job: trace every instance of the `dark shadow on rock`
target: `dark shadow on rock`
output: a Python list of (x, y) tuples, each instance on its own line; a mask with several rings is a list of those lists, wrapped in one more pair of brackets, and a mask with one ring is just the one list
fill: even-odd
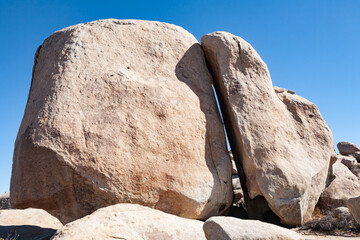
[(57, 231), (56, 229), (46, 228), (42, 228), (38, 226), (28, 225), (21, 225), (17, 226), (0, 226), (0, 238), (8, 239), (25, 240), (47, 240), (51, 238), (56, 232)]
[[(226, 145), (225, 132), (222, 137), (220, 133), (223, 129), (222, 122), (217, 106), (211, 83), (211, 76), (206, 66), (204, 53), (199, 43), (192, 45), (185, 53), (176, 66), (175, 72), (178, 79), (183, 82), (198, 96), (201, 110), (204, 114), (206, 119), (206, 142), (205, 149), (206, 163), (213, 176), (214, 184), (210, 197), (207, 204), (210, 204), (213, 199), (225, 198), (226, 194), (230, 194), (232, 198), (232, 191), (228, 192), (231, 188), (231, 177), (228, 181), (222, 179), (222, 175), (217, 168), (217, 159), (223, 159), (228, 158), (229, 164), (231, 164)], [(202, 220), (204, 220), (208, 217), (216, 215), (224, 215), (229, 211), (231, 204), (219, 204), (217, 212), (213, 210), (211, 214), (204, 212), (200, 215), (207, 216)], [(200, 73), (205, 71), (206, 75), (200, 74)]]

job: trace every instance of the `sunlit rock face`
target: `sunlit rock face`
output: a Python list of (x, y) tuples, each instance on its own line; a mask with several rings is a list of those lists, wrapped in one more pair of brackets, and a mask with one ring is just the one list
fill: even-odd
[[(259, 211), (253, 214), (253, 218), (261, 218), (260, 214), (270, 212), (266, 208), (266, 202), (271, 210), (281, 219), (282, 223), (290, 225), (299, 225), (310, 218), (316, 203), (325, 185), (330, 163), (330, 157), (333, 151), (333, 143), (332, 134), (315, 105), (291, 91), (273, 88), (271, 79), (266, 65), (251, 45), (239, 37), (225, 32), (215, 32), (202, 37), (201, 41), (219, 99), (233, 154), (238, 166), (238, 170), (245, 175), (247, 189), (243, 189), (250, 199), (247, 200), (248, 211)], [(251, 207), (251, 198), (259, 200), (266, 199), (263, 210), (253, 208), (263, 208), (257, 204)]]
[(232, 203), (231, 164), (227, 151), (223, 128), (211, 86), (211, 77), (206, 66), (202, 49), (194, 37), (182, 28), (169, 24), (136, 20), (120, 20), (110, 19), (81, 24), (58, 31), (45, 40), (36, 53), (31, 88), (24, 116), (16, 139), (11, 186), (11, 202), (14, 208), (36, 207), (45, 209), (65, 223), (87, 215), (99, 208), (118, 203), (137, 203), (187, 218), (203, 219), (224, 213)]

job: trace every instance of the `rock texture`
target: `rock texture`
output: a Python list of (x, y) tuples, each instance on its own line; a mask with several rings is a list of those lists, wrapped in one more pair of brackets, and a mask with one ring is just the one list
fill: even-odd
[(55, 233), (62, 225), (59, 220), (49, 214), (45, 211), (40, 209), (32, 209), (18, 210), (12, 209), (10, 210), (0, 210), (0, 238), (9, 239), (34, 240), (41, 240), (50, 239)]
[(225, 212), (232, 202), (231, 173), (231, 163), (227, 152), (224, 133), (211, 85), (211, 77), (206, 66), (202, 49), (193, 36), (182, 28), (169, 24), (136, 20), (118, 20), (110, 19), (72, 26), (56, 32), (43, 42), (36, 54), (31, 88), (27, 105), (15, 145), (11, 190), (11, 202), (14, 208), (36, 207), (45, 209), (65, 223), (87, 215), (99, 208), (121, 202), (136, 203), (159, 209), (163, 211), (187, 218), (202, 219)]
[(350, 168), (355, 165), (357, 165), (357, 161), (354, 157), (350, 156), (340, 156), (338, 157), (341, 162), (342, 163), (349, 168)]
[(282, 240), (299, 239), (303, 239), (300, 234), (290, 230), (274, 225), (262, 222), (255, 220), (244, 220), (236, 218), (230, 217), (212, 217), (206, 221), (203, 227), (207, 240), (273, 240)]
[(343, 142), (339, 142), (337, 145), (338, 151), (339, 149), (340, 154), (345, 155), (351, 155), (358, 151), (360, 151), (360, 148), (353, 143), (344, 141)]
[(360, 194), (359, 192), (359, 196), (352, 198), (348, 199), (347, 204), (348, 209), (349, 207), (350, 212), (357, 222), (359, 225), (360, 223)]
[(342, 206), (347, 207), (346, 203), (349, 198), (356, 197), (360, 195), (360, 183), (356, 176), (343, 164), (339, 160), (332, 167), (335, 178), (330, 184), (324, 191), (321, 196), (319, 203), (320, 207), (325, 210), (330, 210)]
[(153, 209), (135, 204), (119, 204), (107, 207), (98, 210), (92, 214), (83, 218), (67, 224), (55, 234), (53, 240), (70, 240), (93, 239), (111, 239), (152, 240), (166, 240), (170, 239), (175, 240), (194, 239), (198, 240), (206, 239), (202, 228), (203, 224), (201, 221), (182, 218)]
[(1, 194), (0, 197), (0, 209), (9, 209), (11, 208), (10, 199), (10, 194), (8, 193), (4, 193), (6, 194)]
[[(279, 89), (275, 93), (267, 67), (255, 50), (241, 38), (225, 32), (216, 32), (202, 37), (201, 41), (209, 68), (214, 78), (214, 83), (218, 96), (228, 134), (229, 140), (242, 184), (246, 175), (246, 189), (242, 189), (249, 195), (250, 199), (259, 198), (265, 198), (271, 209), (281, 220), (284, 224), (298, 225), (310, 218), (316, 203), (324, 187), (330, 162), (330, 157), (333, 150), (333, 143), (332, 134), (315, 105), (291, 91)], [(269, 211), (258, 209), (249, 209), (256, 212), (248, 214), (258, 217), (257, 211)], [(251, 200), (245, 198), (248, 207)]]

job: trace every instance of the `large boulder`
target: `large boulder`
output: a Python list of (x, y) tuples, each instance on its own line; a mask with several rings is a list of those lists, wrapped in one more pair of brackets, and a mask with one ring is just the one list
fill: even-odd
[(337, 147), (340, 153), (340, 154), (345, 155), (351, 155), (358, 151), (360, 151), (360, 148), (356, 145), (355, 144), (350, 142), (342, 141), (337, 144)]
[(273, 240), (282, 240), (303, 239), (301, 235), (291, 230), (267, 223), (262, 222), (255, 220), (244, 220), (236, 218), (230, 217), (210, 217), (205, 223), (203, 227), (207, 240)]
[(170, 24), (136, 20), (118, 20), (110, 19), (72, 26), (59, 31), (47, 38), (36, 53), (31, 88), (24, 116), (16, 139), (11, 184), (11, 203), (14, 208), (36, 207), (45, 209), (65, 223), (87, 215), (99, 208), (117, 203), (136, 203), (159, 209), (185, 218), (202, 219), (225, 212), (232, 203), (231, 164), (227, 151), (223, 127), (212, 89), (211, 80), (201, 47), (193, 36), (182, 28)]
[(63, 226), (60, 221), (45, 211), (40, 209), (33, 209), (29, 208), (24, 210), (13, 209), (5, 210), (0, 210), (0, 239), (10, 239), (33, 240), (41, 240), (50, 239), (55, 233), (59, 229)]
[(271, 79), (266, 65), (251, 45), (239, 37), (225, 32), (216, 32), (203, 36), (201, 40), (210, 71), (213, 75), (215, 88), (218, 95), (231, 147), (239, 172), (240, 179), (242, 183), (241, 175), (245, 175), (247, 189), (243, 189), (246, 198), (247, 193), (250, 199), (244, 198), (247, 203), (247, 209), (255, 212), (248, 215), (252, 218), (258, 218), (263, 213), (255, 211), (269, 211), (258, 209), (252, 210), (251, 199), (258, 199), (265, 198), (272, 211), (278, 216), (284, 224), (293, 225), (299, 225), (310, 218), (316, 203), (325, 185), (333, 147), (332, 134), (321, 115), (318, 109), (314, 104), (290, 91), (278, 89), (275, 93)]
[(0, 209), (9, 209), (11, 208), (10, 199), (10, 194), (8, 193), (4, 193), (6, 194), (1, 194), (0, 197)]
[(360, 195), (360, 182), (354, 174), (343, 164), (339, 161), (335, 161), (337, 162), (332, 166), (332, 170), (335, 177), (333, 181), (326, 188), (323, 192), (320, 198), (319, 203), (320, 208), (324, 210), (329, 210), (334, 209), (338, 207), (347, 207), (347, 200), (350, 198), (356, 197)]
[(193, 239), (206, 240), (203, 229), (203, 222), (196, 220), (182, 218), (153, 209), (135, 204), (116, 204), (118, 205), (109, 206), (98, 210), (92, 214), (67, 224), (54, 235), (53, 240), (101, 239), (124, 239), (141, 240), (145, 239), (150, 240), (166, 240), (170, 239), (175, 240)]

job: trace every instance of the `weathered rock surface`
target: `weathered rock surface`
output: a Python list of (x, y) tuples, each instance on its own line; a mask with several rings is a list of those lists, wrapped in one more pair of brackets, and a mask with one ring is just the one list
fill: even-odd
[(135, 204), (119, 204), (107, 207), (98, 210), (92, 214), (67, 224), (57, 232), (52, 240), (103, 239), (108, 239), (159, 240), (166, 240), (171, 239), (175, 240), (194, 239), (206, 239), (202, 228), (203, 222), (196, 220), (182, 218), (153, 209)]
[(338, 157), (341, 162), (342, 163), (349, 168), (350, 168), (358, 163), (356, 159), (354, 157), (350, 156), (340, 156)]
[(10, 194), (8, 193), (4, 193), (6, 194), (1, 194), (0, 197), (0, 209), (9, 209), (11, 208), (10, 199)]
[(207, 240), (256, 240), (278, 240), (303, 239), (301, 235), (293, 231), (274, 225), (262, 222), (255, 220), (244, 220), (236, 218), (230, 217), (210, 217), (205, 223), (203, 227)]
[(350, 212), (357, 222), (359, 225), (360, 223), (360, 194), (359, 192), (359, 196), (352, 198), (348, 199), (347, 203), (347, 207), (348, 207)]
[(358, 164), (352, 166), (350, 170), (358, 179), (360, 182), (360, 163), (356, 163)]
[[(217, 92), (225, 123), (228, 133), (230, 144), (239, 172), (241, 182), (243, 182), (241, 171), (246, 175), (246, 183), (247, 189), (243, 189), (251, 199), (264, 197), (272, 211), (276, 213), (284, 224), (298, 225), (310, 218), (316, 203), (325, 185), (333, 146), (332, 134), (315, 105), (302, 97), (295, 95), (293, 91), (283, 90), (275, 93), (267, 67), (253, 48), (241, 38), (225, 32), (217, 32), (203, 36), (201, 40), (210, 71), (214, 78), (214, 84)], [(250, 201), (245, 198), (248, 207)], [(258, 213), (253, 214), (257, 219)]]
[(345, 155), (351, 155), (358, 151), (360, 151), (360, 148), (356, 145), (355, 144), (350, 142), (342, 141), (337, 144), (337, 147), (340, 153), (340, 154)]
[(347, 207), (346, 203), (349, 198), (352, 198), (360, 195), (360, 183), (356, 176), (343, 164), (338, 160), (332, 167), (335, 178), (330, 184), (323, 192), (321, 196), (319, 201), (319, 205), (322, 209), (326, 210), (330, 210), (342, 206)]
[(135, 20), (118, 20), (110, 19), (72, 26), (56, 32), (47, 39), (38, 50), (35, 59), (32, 84), (23, 120), (16, 139), (11, 187), (11, 202), (14, 208), (36, 207), (45, 209), (65, 223), (87, 215), (99, 208), (121, 202), (138, 203), (186, 218), (203, 219), (225, 212), (232, 202), (231, 173), (231, 163), (226, 147), (224, 133), (211, 85), (211, 77), (206, 66), (202, 49), (193, 36), (182, 28), (169, 24)]
[(52, 216), (44, 210), (38, 209), (33, 209), (29, 208), (31, 209), (19, 210), (12, 209), (6, 210), (0, 210), (0, 238), (9, 239), (34, 240), (40, 240), (50, 239), (55, 233), (62, 225), (59, 220)]

